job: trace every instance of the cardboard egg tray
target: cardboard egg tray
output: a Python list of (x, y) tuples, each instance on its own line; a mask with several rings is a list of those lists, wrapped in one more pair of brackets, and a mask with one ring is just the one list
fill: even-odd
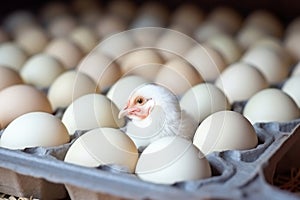
[(0, 192), (11, 195), (18, 196), (32, 197), (42, 199), (67, 199), (76, 200), (87, 199), (91, 200), (114, 199), (272, 199), (299, 199), (299, 195), (280, 189), (272, 184), (275, 171), (281, 170), (282, 171), (290, 169), (292, 167), (300, 167), (299, 153), (300, 151), (300, 119), (287, 123), (265, 123), (255, 124), (255, 129), (259, 139), (259, 145), (253, 149), (240, 151), (234, 150), (219, 152), (213, 152), (207, 156), (213, 172), (213, 176), (206, 179), (191, 181), (177, 183), (173, 185), (161, 185), (143, 181), (134, 175), (111, 170), (112, 168), (103, 166), (96, 168), (89, 168), (67, 163), (62, 161), (69, 147), (84, 131), (77, 132), (70, 143), (61, 146), (48, 148), (39, 147), (35, 148), (28, 148), (23, 151), (0, 148)]

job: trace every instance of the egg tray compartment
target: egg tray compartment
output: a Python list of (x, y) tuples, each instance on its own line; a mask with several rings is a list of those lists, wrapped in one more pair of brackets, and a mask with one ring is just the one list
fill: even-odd
[(255, 125), (255, 129), (259, 138), (259, 144), (255, 149), (239, 151), (234, 150), (212, 153), (207, 156), (213, 172), (213, 176), (209, 178), (200, 180), (182, 182), (171, 185), (166, 185), (154, 184), (143, 181), (134, 175), (126, 173), (122, 173), (107, 166), (102, 166), (98, 168), (89, 168), (67, 163), (62, 161), (69, 147), (84, 131), (76, 133), (71, 142), (62, 146), (47, 148), (40, 147), (34, 148), (28, 148), (23, 151), (0, 148), (0, 192), (16, 196), (31, 196), (42, 199), (70, 199), (74, 200), (85, 199), (93, 200), (108, 199), (203, 199), (209, 198), (214, 199), (252, 199), (256, 198), (273, 199), (299, 199), (299, 196), (289, 192), (281, 190), (274, 186), (272, 184), (274, 174), (277, 169), (277, 163), (280, 163), (280, 168), (285, 169), (296, 164), (300, 168), (300, 161), (298, 161), (300, 142), (300, 119), (287, 123), (261, 123)]

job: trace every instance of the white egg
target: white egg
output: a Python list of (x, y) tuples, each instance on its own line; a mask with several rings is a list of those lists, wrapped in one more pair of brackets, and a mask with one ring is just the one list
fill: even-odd
[(291, 97), (279, 89), (272, 88), (268, 88), (260, 91), (250, 98), (244, 108), (243, 115), (253, 124), (259, 122), (287, 122), (295, 119), (300, 116), (300, 111), (295, 102)]
[(20, 70), (27, 59), (27, 54), (22, 50), (20, 46), (14, 43), (10, 42), (0, 43), (0, 65), (6, 66), (18, 71)]
[(210, 115), (201, 123), (196, 132), (193, 140), (193, 144), (199, 148), (205, 155), (215, 151), (236, 150), (244, 150), (254, 148), (258, 145), (258, 139), (254, 128), (248, 120), (242, 115), (236, 112), (232, 111), (220, 111)]
[(124, 167), (132, 173), (134, 172), (138, 158), (138, 152), (134, 144), (126, 134), (117, 129), (111, 128), (96, 128), (85, 133), (76, 140), (69, 149), (65, 157), (65, 162), (71, 163), (83, 166), (90, 167), (97, 167), (101, 165), (120, 165)]
[(51, 114), (43, 112), (29, 112), (18, 117), (11, 122), (6, 128), (3, 133), (1, 137), (1, 147), (12, 149), (22, 149), (30, 147), (36, 147), (41, 146), (45, 147), (62, 145), (69, 142), (70, 138), (66, 128), (60, 119)]
[(299, 88), (300, 84), (300, 75), (296, 76), (293, 76), (287, 79), (282, 88), (282, 90), (290, 96), (291, 96), (298, 106), (300, 109), (300, 92)]
[(88, 94), (80, 97), (72, 102), (67, 108), (63, 115), (62, 120), (68, 130), (69, 134), (72, 135), (74, 134), (76, 130), (88, 130), (100, 127), (105, 127), (118, 128), (124, 126), (125, 122), (124, 118), (119, 119), (118, 116), (119, 110), (114, 103), (109, 100), (106, 96), (99, 94)]
[(223, 92), (218, 88), (215, 85), (207, 83), (203, 83), (196, 85), (187, 91), (183, 96), (180, 101), (180, 103), (181, 109), (191, 116), (199, 123), (203, 121), (206, 117), (215, 112), (223, 110), (229, 110), (231, 107), (227, 98)]
[(141, 154), (136, 167), (136, 173), (138, 177), (145, 181), (162, 184), (173, 184), (177, 182), (195, 180), (207, 178), (211, 176), (211, 169), (209, 163), (205, 157), (191, 142), (180, 137), (172, 136), (174, 137), (168, 136), (170, 137), (164, 137), (150, 144)]

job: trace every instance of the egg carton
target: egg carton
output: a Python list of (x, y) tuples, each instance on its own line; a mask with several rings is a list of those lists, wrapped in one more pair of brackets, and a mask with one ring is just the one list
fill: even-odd
[(300, 199), (296, 194), (281, 190), (272, 185), (273, 177), (276, 170), (284, 170), (292, 166), (296, 167), (300, 167), (300, 163), (298, 156), (300, 149), (300, 119), (287, 123), (259, 123), (254, 126), (259, 139), (259, 143), (257, 147), (253, 149), (240, 151), (232, 150), (212, 153), (206, 156), (212, 169), (212, 177), (200, 180), (181, 182), (171, 185), (154, 184), (140, 180), (139, 178), (132, 174), (121, 172), (114, 167), (106, 166), (101, 166), (97, 168), (89, 168), (63, 162), (63, 159), (68, 149), (75, 140), (81, 135), (86, 131), (80, 131), (75, 134), (70, 143), (56, 147), (46, 148), (40, 147), (24, 149), (23, 151), (0, 148), (0, 192), (16, 196), (30, 196), (41, 199), (67, 199), (76, 200), (87, 199), (91, 200), (114, 199), (271, 199)]

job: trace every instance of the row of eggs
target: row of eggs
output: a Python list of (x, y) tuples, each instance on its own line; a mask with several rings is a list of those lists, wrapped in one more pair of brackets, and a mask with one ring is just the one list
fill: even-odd
[[(93, 167), (102, 164), (114, 163), (126, 166), (130, 172), (135, 172), (144, 180), (170, 184), (178, 181), (204, 178), (210, 176), (211, 172), (204, 154), (217, 150), (254, 148), (257, 144), (257, 139), (253, 128), (243, 115), (229, 111), (233, 102), (250, 99), (244, 110), (244, 114), (251, 123), (263, 121), (288, 121), (299, 117), (299, 108), (294, 104), (299, 102), (299, 94), (296, 88), (299, 83), (297, 76), (300, 70), (298, 66), (294, 67), (293, 75), (285, 84), (283, 88), (294, 100), (278, 89), (266, 89), (269, 85), (282, 82), (287, 78), (293, 59), (299, 59), (295, 45), (298, 34), (288, 34), (285, 45), (293, 57), (292, 59), (278, 40), (273, 38), (281, 35), (278, 23), (267, 14), (258, 12), (259, 20), (248, 20), (247, 26), (243, 27), (238, 35), (239, 47), (230, 34), (211, 34), (217, 32), (223, 32), (215, 21), (213, 25), (208, 23), (221, 18), (211, 16), (207, 22), (200, 26), (195, 33), (198, 41), (206, 41), (199, 45), (189, 38), (177, 32), (155, 28), (147, 28), (121, 34), (103, 41), (98, 47), (84, 58), (81, 57), (97, 44), (96, 40), (79, 40), (75, 33), (69, 39), (57, 38), (47, 45), (42, 42), (33, 42), (42, 46), (35, 49), (30, 49), (33, 43), (24, 41), (21, 37), (38, 39), (31, 30), (18, 35), (17, 43), (4, 43), (0, 45), (0, 58), (3, 71), (9, 71), (9, 75), (3, 75), (0, 80), (7, 80), (11, 76), (16, 77), (17, 82), (9, 83), (5, 82), (0, 93), (0, 106), (1, 112), (0, 127), (4, 129), (1, 139), (1, 147), (17, 149), (34, 146), (55, 146), (69, 142), (70, 136), (78, 129), (91, 130), (76, 140), (67, 153), (66, 161)], [(124, 126), (124, 119), (117, 120), (117, 112), (124, 106), (132, 88), (150, 81), (154, 81), (165, 86), (181, 97), (180, 105), (201, 123), (195, 135), (194, 144), (180, 138), (164, 138), (150, 144), (138, 159), (137, 148), (147, 142), (140, 139), (139, 132), (130, 133), (130, 138), (116, 128)], [(28, 85), (7, 86), (14, 84), (20, 84), (25, 82), (40, 88), (48, 88), (47, 97), (41, 92)], [(52, 113), (61, 107), (67, 107), (61, 120), (48, 113)], [(229, 138), (239, 138), (250, 143), (240, 142), (226, 146)], [(215, 143), (213, 133), (220, 133), (221, 124), (229, 127), (223, 127), (219, 143)], [(227, 30), (233, 25), (224, 18)], [(109, 89), (107, 96), (97, 94)], [(136, 18), (134, 25), (138, 27), (141, 22)], [(93, 34), (85, 29), (85, 33), (89, 32), (90, 39)], [(254, 30), (259, 32), (249, 37)], [(260, 16), (267, 16), (265, 22)], [(203, 82), (216, 82), (214, 85)], [(18, 45), (27, 50), (23, 52)], [(28, 59), (26, 53), (33, 56)], [(140, 46), (148, 48), (139, 50)], [(203, 154), (199, 154), (197, 146)], [(259, 43), (253, 41), (261, 39)], [(242, 56), (242, 49), (246, 50)], [(105, 155), (108, 151), (112, 155)], [(183, 24), (188, 22), (184, 19)], [(293, 25), (295, 31), (297, 26)], [(133, 74), (139, 76), (128, 76)], [(43, 111), (37, 113), (32, 111)], [(28, 140), (34, 138), (33, 142)]]

